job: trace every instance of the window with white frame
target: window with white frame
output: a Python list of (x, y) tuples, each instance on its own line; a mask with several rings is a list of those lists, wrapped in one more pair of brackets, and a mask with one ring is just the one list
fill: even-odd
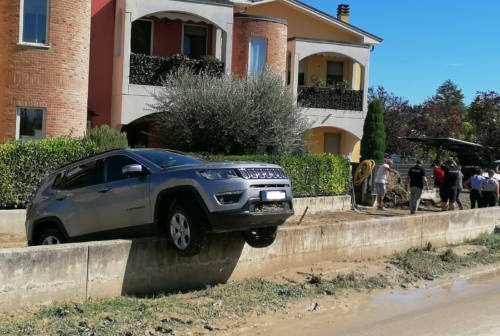
[(190, 58), (197, 59), (207, 55), (207, 47), (208, 31), (206, 26), (202, 26), (190, 25), (185, 24), (183, 27), (183, 32), (182, 53)]
[(41, 44), (45, 45), (48, 44), (48, 18), (49, 0), (20, 0), (20, 7), (21, 11), (20, 16), (20, 42), (24, 43)]
[(21, 107), (17, 109), (16, 124), (16, 139), (21, 140), (33, 140), (40, 139), (44, 138), (45, 134), (45, 110), (41, 108), (25, 108)]
[(249, 75), (257, 75), (261, 74), (264, 69), (266, 63), (267, 55), (267, 41), (265, 38), (261, 38), (253, 37), (250, 41), (249, 64), (248, 70)]

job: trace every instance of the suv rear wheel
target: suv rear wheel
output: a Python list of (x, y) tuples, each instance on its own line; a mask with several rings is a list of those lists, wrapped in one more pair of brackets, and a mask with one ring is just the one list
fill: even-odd
[(245, 241), (249, 245), (254, 248), (264, 248), (272, 245), (276, 238), (277, 234), (277, 227), (275, 226), (273, 227), (261, 228), (244, 232)]
[(54, 245), (66, 243), (64, 237), (60, 231), (58, 229), (54, 228), (49, 228), (45, 230), (39, 235), (38, 244), (39, 245)]
[(168, 226), (167, 231), (170, 239), (179, 253), (184, 256), (193, 256), (199, 253), (204, 245), (206, 237), (203, 220), (199, 214), (199, 212), (183, 203), (173, 206), (169, 215), (167, 224)]

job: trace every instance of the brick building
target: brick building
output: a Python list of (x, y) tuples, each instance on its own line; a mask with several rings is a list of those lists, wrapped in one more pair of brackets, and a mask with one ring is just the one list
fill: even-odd
[(87, 121), (88, 78), (90, 39), (90, 25), (91, 5), (90, 1), (57, 0), (17, 0), (15, 1), (2, 1), (0, 7), (0, 79), (0, 142), (9, 139), (34, 139), (64, 135), (80, 136), (84, 132)]
[[(178, 53), (197, 59), (209, 54), (224, 63), (225, 72), (243, 76), (259, 74), (266, 66), (281, 74), (300, 106), (307, 95), (309, 104), (302, 110), (311, 123), (311, 151), (349, 155), (354, 162), (359, 158), (359, 143), (366, 114), (370, 51), (383, 40), (349, 24), (349, 5), (339, 5), (337, 16), (333, 16), (294, 0), (84, 0), (3, 0), (0, 8), (0, 41), (4, 47), (0, 51), (0, 142), (9, 139), (31, 139), (63, 135), (82, 135), (86, 127), (104, 124), (127, 131), (131, 144), (152, 145), (149, 124), (150, 111), (148, 107), (153, 101), (152, 93), (159, 88), (152, 83), (135, 84), (129, 76), (134, 65), (130, 59), (136, 55), (168, 57)], [(309, 90), (320, 82), (326, 84), (320, 89)]]

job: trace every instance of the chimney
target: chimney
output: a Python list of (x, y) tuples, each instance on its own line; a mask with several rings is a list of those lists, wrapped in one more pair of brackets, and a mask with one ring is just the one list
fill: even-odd
[(337, 14), (337, 18), (342, 21), (346, 23), (349, 23), (350, 9), (349, 5), (347, 4), (340, 4), (338, 5)]

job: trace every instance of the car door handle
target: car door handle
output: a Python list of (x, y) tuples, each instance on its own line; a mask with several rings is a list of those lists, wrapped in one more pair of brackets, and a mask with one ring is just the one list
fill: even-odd
[(98, 190), (98, 193), (106, 193), (112, 189), (110, 188), (105, 188)]

